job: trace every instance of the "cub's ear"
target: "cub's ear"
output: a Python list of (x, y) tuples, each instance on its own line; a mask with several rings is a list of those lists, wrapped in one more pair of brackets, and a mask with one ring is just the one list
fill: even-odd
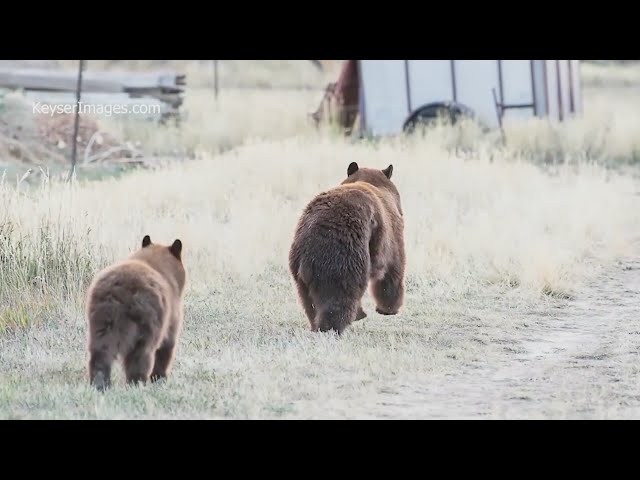
[(149, 235), (145, 235), (142, 241), (142, 248), (144, 248), (148, 246), (152, 243)]
[(179, 260), (181, 260), (182, 244), (182, 242), (178, 239), (177, 238), (169, 248), (170, 252)]
[(390, 179), (392, 175), (393, 171), (393, 165), (389, 165), (387, 168), (382, 170), (382, 171), (387, 178)]
[(348, 167), (347, 173), (349, 177), (350, 176), (357, 172), (359, 169), (359, 167), (357, 163), (356, 162), (352, 162)]

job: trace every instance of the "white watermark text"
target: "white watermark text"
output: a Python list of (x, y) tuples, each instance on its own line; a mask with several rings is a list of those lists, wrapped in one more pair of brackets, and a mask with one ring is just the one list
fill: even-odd
[(51, 104), (40, 102), (33, 102), (33, 114), (53, 116), (63, 114), (74, 114), (78, 111), (81, 114), (106, 116), (119, 115), (159, 115), (162, 113), (160, 104), (146, 104), (142, 103), (124, 104), (101, 104), (85, 103), (81, 101), (80, 102), (71, 104)]

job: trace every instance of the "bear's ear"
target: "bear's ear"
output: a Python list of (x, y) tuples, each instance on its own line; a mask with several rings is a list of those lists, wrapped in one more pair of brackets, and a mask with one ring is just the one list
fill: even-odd
[(387, 178), (390, 179), (392, 175), (393, 171), (393, 165), (389, 165), (387, 168), (382, 170), (382, 171)]
[(149, 235), (145, 235), (142, 241), (142, 248), (144, 248), (148, 246), (152, 243)]
[(348, 171), (347, 172), (348, 176), (350, 176), (357, 172), (359, 169), (359, 167), (357, 163), (356, 162), (352, 162), (348, 167)]
[(182, 242), (178, 239), (177, 238), (169, 248), (170, 252), (179, 260), (181, 260), (182, 244)]

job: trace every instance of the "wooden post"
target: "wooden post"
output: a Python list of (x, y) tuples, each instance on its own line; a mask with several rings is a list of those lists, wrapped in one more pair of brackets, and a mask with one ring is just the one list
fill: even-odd
[(80, 60), (79, 62), (78, 79), (76, 89), (76, 109), (75, 114), (73, 134), (72, 145), (72, 166), (69, 177), (70, 181), (75, 171), (76, 164), (77, 146), (77, 140), (79, 125), (79, 108), (81, 95), (82, 81), (82, 75), (84, 67), (84, 60)]
[(218, 78), (218, 60), (214, 60), (214, 94), (216, 102), (218, 98), (219, 83)]

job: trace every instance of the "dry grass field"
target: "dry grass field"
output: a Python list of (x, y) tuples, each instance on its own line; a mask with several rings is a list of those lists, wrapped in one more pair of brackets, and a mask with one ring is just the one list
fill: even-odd
[[(318, 91), (224, 89), (216, 104), (205, 81), (187, 91), (187, 119), (181, 128), (144, 125), (128, 119), (109, 119), (109, 129), (156, 152), (177, 151), (193, 158), (98, 181), (63, 182), (43, 174), (36, 183), (19, 183), (8, 175), (0, 185), (0, 418), (36, 419), (229, 418), (235, 419), (414, 418), (640, 418), (638, 303), (640, 299), (638, 157), (640, 153), (640, 92), (631, 67), (584, 67), (586, 116), (557, 126), (541, 120), (506, 126), (506, 145), (497, 133), (482, 134), (474, 125), (438, 126), (421, 136), (373, 141), (342, 138), (329, 131), (315, 131), (306, 119), (321, 97)], [(368, 294), (363, 306), (369, 315), (342, 335), (311, 333), (287, 270), (287, 253), (298, 216), (312, 196), (341, 182), (351, 161), (381, 169), (392, 163), (405, 210), (407, 254), (406, 303), (397, 317), (377, 315)], [(113, 388), (102, 395), (90, 388), (86, 376), (84, 293), (95, 271), (137, 249), (145, 233), (159, 243), (181, 238), (188, 277), (184, 327), (172, 376), (166, 383), (134, 388), (126, 387), (118, 364)]]

